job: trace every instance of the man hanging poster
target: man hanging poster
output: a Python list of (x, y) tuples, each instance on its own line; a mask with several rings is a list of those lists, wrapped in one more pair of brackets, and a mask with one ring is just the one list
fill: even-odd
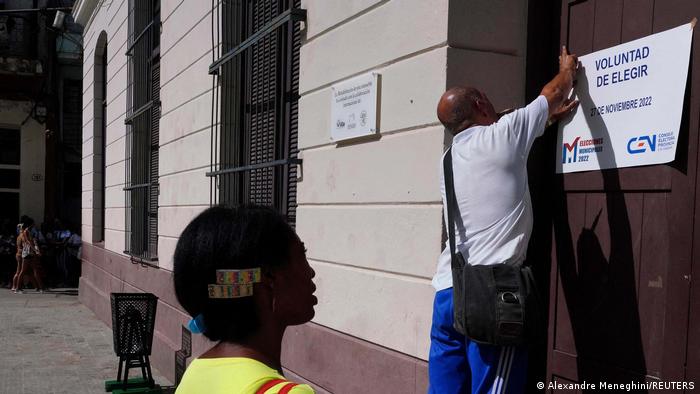
[(581, 67), (575, 92), (580, 105), (575, 114), (569, 121), (560, 124), (557, 158), (557, 173), (564, 173), (665, 163), (673, 161), (675, 157), (687, 79), (694, 21), (685, 25), (580, 57)]

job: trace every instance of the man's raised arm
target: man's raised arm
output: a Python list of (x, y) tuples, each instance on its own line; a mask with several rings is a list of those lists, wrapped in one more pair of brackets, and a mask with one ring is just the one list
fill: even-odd
[(549, 108), (549, 117), (555, 120), (573, 110), (579, 101), (573, 101), (568, 98), (571, 92), (576, 72), (578, 68), (578, 59), (576, 55), (568, 53), (564, 45), (559, 58), (559, 73), (548, 83), (544, 87), (541, 92), (541, 95), (545, 96), (548, 102)]

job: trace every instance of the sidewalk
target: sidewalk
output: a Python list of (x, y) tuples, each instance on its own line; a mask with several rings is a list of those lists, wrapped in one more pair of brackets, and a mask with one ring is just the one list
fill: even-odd
[[(78, 302), (77, 289), (55, 290), (42, 294), (29, 290), (22, 294), (14, 294), (8, 289), (0, 288), (0, 394), (23, 394), (104, 393), (104, 380), (116, 379), (118, 360), (113, 351), (111, 330), (95, 317), (91, 311)], [(171, 384), (153, 368), (154, 380), (163, 387)], [(131, 370), (130, 373), (140, 375), (140, 371)]]

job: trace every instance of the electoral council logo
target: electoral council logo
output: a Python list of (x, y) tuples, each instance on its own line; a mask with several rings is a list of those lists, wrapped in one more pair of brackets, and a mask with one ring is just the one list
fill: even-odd
[(627, 147), (627, 152), (631, 154), (639, 154), (647, 152), (655, 152), (657, 147), (657, 137), (656, 133), (651, 135), (645, 135), (634, 137), (628, 140)]

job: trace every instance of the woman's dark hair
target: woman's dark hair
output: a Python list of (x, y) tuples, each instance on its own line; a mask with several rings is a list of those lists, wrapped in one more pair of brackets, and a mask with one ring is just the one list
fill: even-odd
[(220, 206), (209, 208), (201, 213), (186, 226), (178, 241), (174, 256), (174, 285), (177, 298), (180, 303), (192, 317), (202, 314), (205, 328), (204, 335), (214, 341), (239, 342), (258, 329), (259, 322), (253, 297), (246, 297), (231, 299), (209, 299), (208, 294), (208, 284), (216, 284), (216, 269), (240, 269), (260, 267), (263, 273), (289, 263), (290, 245), (298, 239), (294, 231), (284, 217), (271, 208), (253, 205), (247, 205), (234, 208)]
[(29, 228), (34, 225), (34, 221), (33, 219), (29, 217), (25, 217), (25, 218), (22, 223), (22, 228), (23, 230)]

